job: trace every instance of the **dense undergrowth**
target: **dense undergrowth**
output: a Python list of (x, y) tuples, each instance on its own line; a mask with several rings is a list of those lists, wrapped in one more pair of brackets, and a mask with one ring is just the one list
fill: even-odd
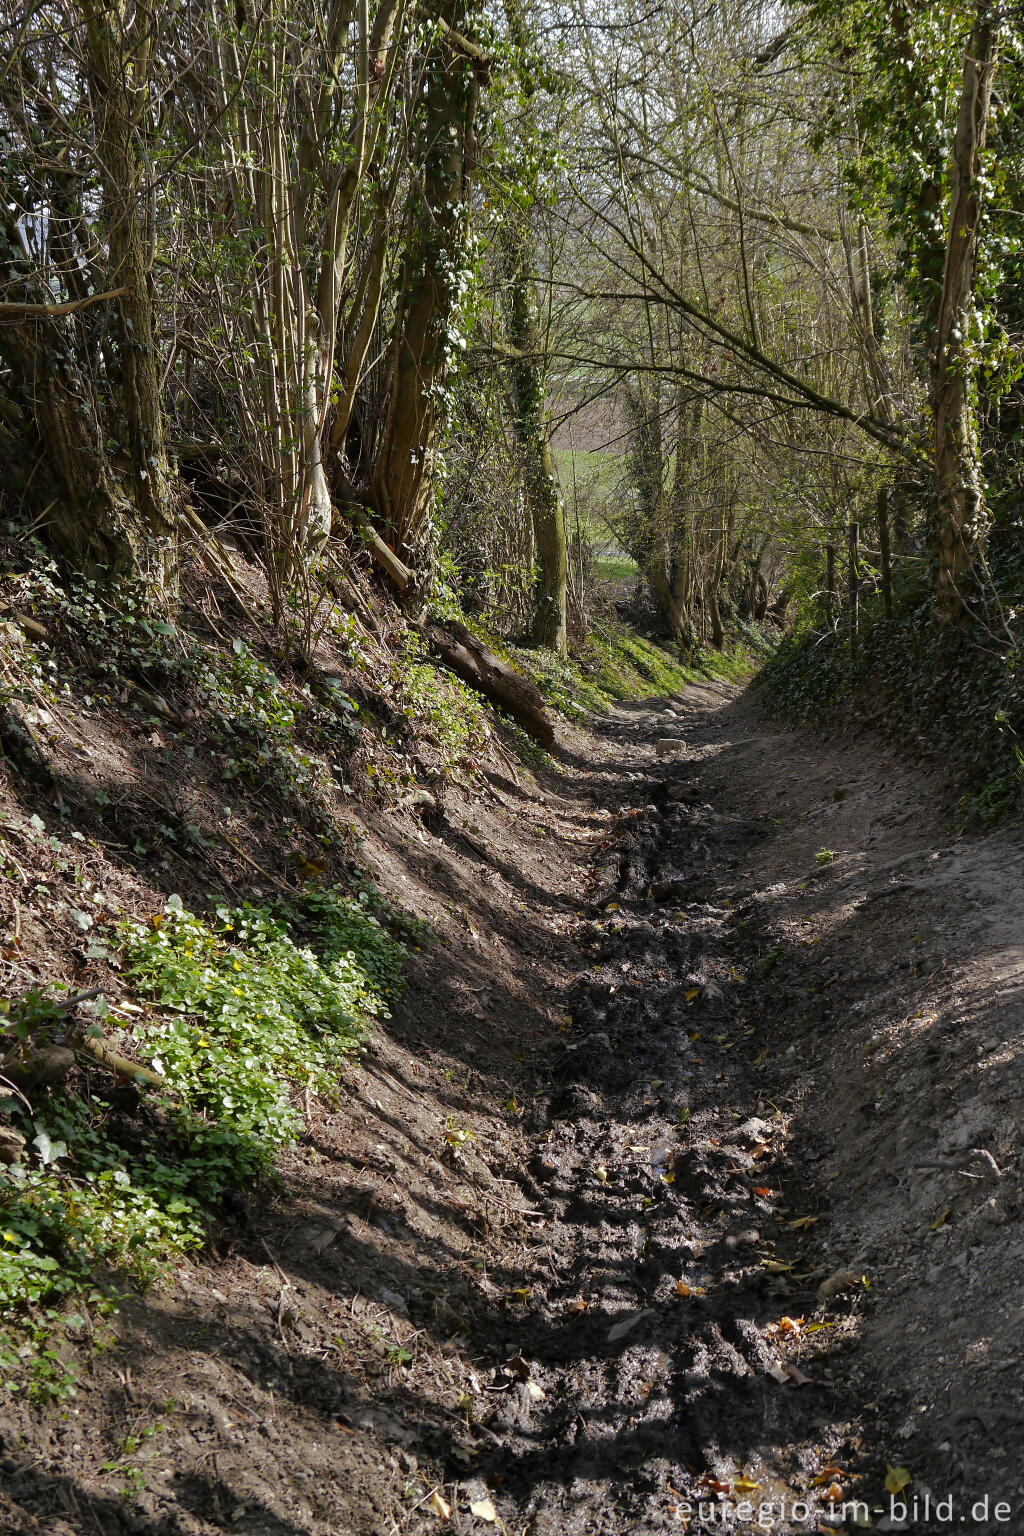
[(1024, 638), (1019, 629), (1014, 595), (1024, 590), (1024, 575), (1014, 564), (1001, 566), (996, 557), (991, 567), (997, 582), (975, 592), (972, 605), (979, 622), (949, 631), (934, 622), (934, 595), (925, 574), (904, 578), (890, 619), (885, 617), (879, 595), (872, 595), (862, 607), (856, 647), (851, 657), (848, 635), (842, 627), (805, 627), (785, 639), (757, 676), (757, 686), (769, 707), (792, 721), (866, 722), (882, 727), (898, 741), (940, 756), (961, 784), (964, 815), (988, 824), (1019, 808), (1024, 796)]
[(32, 1154), (6, 1168), (0, 1187), (0, 1316), (31, 1316), (44, 1348), (26, 1347), (23, 1330), (0, 1335), (0, 1360), (6, 1389), (53, 1396), (74, 1384), (46, 1336), (45, 1319), (66, 1325), (53, 1304), (70, 1297), (100, 1305), (123, 1282), (147, 1283), (173, 1257), (203, 1244), (210, 1222), (259, 1180), (273, 1177), (274, 1158), (301, 1134), (303, 1096), (311, 1091), (330, 1103), (340, 1094), (340, 1066), (364, 1044), (371, 1021), (386, 1015), (389, 1001), (401, 990), (404, 947), (421, 932), (366, 886), (354, 893), (309, 887), (292, 901), (191, 913), (175, 895), (146, 922), (122, 922), (118, 934), (121, 964), (141, 1007), (110, 1006), (102, 995), (81, 1005), (92, 1012), (91, 1032), (160, 1076), (162, 1083), (113, 1086), (83, 1052), (64, 1000), (32, 991), (9, 1005), (5, 1033), (30, 1064), (42, 1051), (78, 1046), (76, 1067), (60, 1087), (11, 1092), (0, 1104), (9, 1128)]

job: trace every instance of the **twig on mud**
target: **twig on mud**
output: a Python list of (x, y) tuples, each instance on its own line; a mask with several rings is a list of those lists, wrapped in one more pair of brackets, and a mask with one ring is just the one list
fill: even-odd
[(284, 1272), (275, 1258), (265, 1239), (261, 1237), (258, 1240), (260, 1245), (266, 1253), (276, 1273), (283, 1284), (288, 1285), (290, 1284)]

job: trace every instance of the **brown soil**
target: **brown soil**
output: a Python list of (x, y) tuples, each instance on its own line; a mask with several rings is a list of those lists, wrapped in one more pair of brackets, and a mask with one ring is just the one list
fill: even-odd
[(240, 1211), (202, 1263), (190, 1263), (122, 1312), (112, 1346), (85, 1365), (77, 1399), (45, 1413), (8, 1407), (0, 1417), (0, 1531), (366, 1536), (497, 1529), (536, 1536), (752, 1529), (742, 1501), (767, 1508), (759, 1529), (806, 1531), (841, 1523), (840, 1498), (866, 1500), (876, 1530), (902, 1528), (883, 1488), (887, 1467), (906, 1469), (912, 1530), (1024, 1531), (1021, 1268), (1022, 1144), (1019, 1119), (1024, 851), (1014, 834), (958, 840), (940, 777), (869, 743), (823, 745), (764, 722), (748, 694), (712, 686), (618, 710), (591, 733), (567, 731), (542, 785), (503, 765), (477, 794), (451, 788), (443, 815), (364, 818), (360, 856), (405, 908), (433, 921), (438, 938), (415, 955), (410, 990), (363, 1065), (350, 1068), (344, 1109), (328, 1114), (313, 1104), (306, 1142), (285, 1161), (281, 1194)]

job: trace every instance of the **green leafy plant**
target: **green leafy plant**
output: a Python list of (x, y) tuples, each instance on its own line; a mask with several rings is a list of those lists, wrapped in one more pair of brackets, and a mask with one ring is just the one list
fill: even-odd
[[(276, 1153), (294, 1141), (301, 1125), (300, 1091), (338, 1099), (340, 1064), (363, 1046), (370, 1022), (387, 1012), (387, 999), (401, 990), (404, 943), (391, 929), (420, 938), (420, 927), (397, 914), (367, 887), (356, 893), (314, 888), (278, 906), (219, 906), (207, 918), (188, 911), (176, 896), (147, 923), (129, 921), (121, 929), (127, 972), (157, 1010), (151, 1018), (122, 1031), (118, 1045), (163, 1076), (165, 1087), (145, 1092), (129, 1131), (97, 1091), (86, 1097), (62, 1088), (38, 1098), (30, 1115), (24, 1104), (9, 1097), (0, 1106), (26, 1138), (27, 1161), (0, 1170), (0, 1316), (88, 1290), (119, 1275), (145, 1285), (172, 1256), (203, 1244), (208, 1216), (229, 1193), (271, 1172)], [(8, 1037), (33, 1039), (63, 1017), (59, 1001), (31, 993), (11, 1007), (5, 1022)], [(57, 1365), (38, 1350), (40, 1380)]]

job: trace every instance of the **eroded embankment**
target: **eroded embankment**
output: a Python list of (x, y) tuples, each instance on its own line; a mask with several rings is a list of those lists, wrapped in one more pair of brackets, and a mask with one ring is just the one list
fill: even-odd
[[(58, 1412), (10, 1411), (2, 1425), (0, 1514), (8, 1529), (299, 1536), (497, 1528), (550, 1536), (678, 1530), (692, 1504), (691, 1530), (746, 1528), (745, 1501), (776, 1531), (815, 1529), (843, 1499), (865, 1499), (884, 1530), (887, 1465), (910, 1477), (909, 1498), (952, 1496), (967, 1529), (1024, 1530), (1020, 1482), (1020, 1136), (1016, 1120), (1022, 856), (1012, 840), (956, 841), (922, 772), (871, 747), (824, 746), (764, 724), (745, 695), (705, 686), (678, 700), (621, 708), (594, 733), (567, 732), (542, 783), (494, 767), (477, 795), (453, 789), (440, 810), (365, 823), (362, 856), (404, 908), (434, 922), (438, 939), (415, 956), (411, 990), (332, 1112), (316, 1107), (275, 1199), (240, 1210), (204, 1263), (190, 1263), (121, 1316), (112, 1346), (86, 1366), (77, 1398)], [(993, 1519), (971, 1521), (987, 1494)]]

